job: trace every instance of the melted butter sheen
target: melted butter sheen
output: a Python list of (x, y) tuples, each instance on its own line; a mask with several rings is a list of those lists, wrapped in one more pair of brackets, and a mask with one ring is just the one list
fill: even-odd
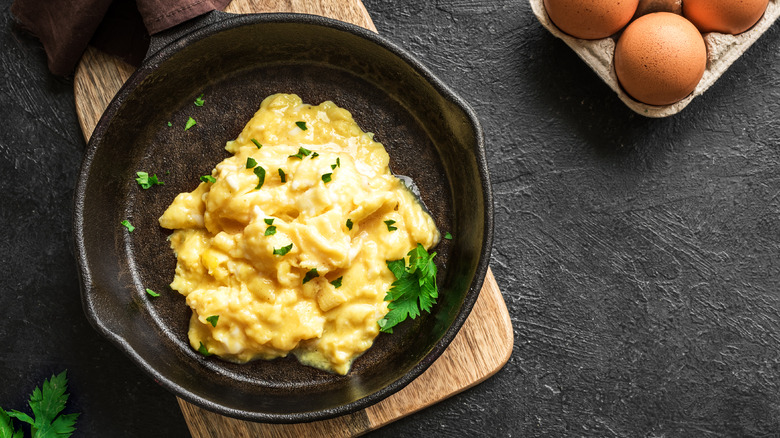
[[(297, 95), (276, 94), (267, 98), (236, 140), (228, 142), (226, 148), (232, 155), (213, 169), (214, 183), (201, 183), (192, 193), (180, 193), (159, 220), (162, 227), (174, 230), (170, 243), (178, 258), (172, 288), (184, 295), (192, 313), (189, 332), (190, 345), (197, 350), (202, 343), (210, 353), (235, 362), (282, 357), (291, 352), (304, 364), (346, 375), (353, 360), (369, 348), (380, 331), (377, 323), (388, 311), (384, 298), (394, 279), (385, 262), (402, 258), (419, 242), (427, 249), (437, 244), (440, 236), (431, 217), (421, 207), (414, 197), (388, 169), (389, 158), (383, 146), (359, 128), (349, 112), (328, 101), (317, 106), (305, 105)], [(256, 189), (260, 178), (246, 164), (250, 156), (266, 171), (262, 188)], [(315, 153), (300, 159), (289, 156), (298, 154), (300, 146)], [(273, 251), (292, 244), (292, 249), (285, 255), (275, 255)], [(303, 283), (306, 273), (315, 268), (319, 276)], [(267, 220), (273, 219), (274, 234), (269, 234)], [(219, 315), (215, 328), (206, 318)], [(386, 220), (394, 220), (395, 231), (389, 231)], [(332, 173), (330, 182), (323, 181), (322, 175)], [(342, 277), (339, 289), (330, 283)], [(284, 172), (287, 181), (282, 183), (279, 168)], [(295, 122), (306, 122), (306, 131)], [(348, 218), (353, 224), (351, 231), (346, 225)], [(259, 150), (252, 139), (264, 145)]]

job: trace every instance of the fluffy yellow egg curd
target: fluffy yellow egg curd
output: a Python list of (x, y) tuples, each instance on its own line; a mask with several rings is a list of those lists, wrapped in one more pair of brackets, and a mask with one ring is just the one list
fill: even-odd
[(373, 140), (373, 135), (362, 131), (349, 112), (328, 101), (316, 106), (304, 104), (297, 95), (278, 94), (267, 97), (237, 139), (228, 142), (225, 149), (234, 155), (221, 162), (193, 192), (179, 194), (159, 220), (162, 227), (174, 230), (169, 240), (178, 260), (172, 288), (185, 296), (192, 312), (188, 337), (193, 348), (235, 362), (282, 357), (292, 352), (302, 363), (340, 374), (347, 374), (354, 359), (370, 348), (379, 331), (378, 322), (388, 311), (385, 295), (395, 279), (385, 261), (401, 259), (420, 242), (426, 249), (436, 245), (441, 237), (431, 217), (388, 167), (389, 158), (382, 144)]

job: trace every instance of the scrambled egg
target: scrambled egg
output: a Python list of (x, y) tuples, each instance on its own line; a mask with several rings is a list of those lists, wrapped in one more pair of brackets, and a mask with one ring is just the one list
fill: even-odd
[(219, 163), (211, 174), (213, 181), (203, 181), (193, 193), (180, 193), (159, 220), (162, 227), (175, 230), (169, 240), (178, 260), (172, 288), (184, 295), (193, 312), (189, 332), (191, 347), (236, 362), (282, 357), (291, 352), (303, 363), (340, 374), (347, 374), (353, 360), (369, 348), (379, 332), (378, 322), (388, 311), (385, 295), (395, 278), (385, 262), (402, 258), (419, 243), (427, 249), (437, 244), (440, 236), (431, 217), (423, 210), (417, 200), (388, 169), (389, 158), (383, 146), (359, 128), (349, 112), (328, 101), (317, 106), (305, 105), (297, 95), (276, 94), (267, 98), (236, 140), (227, 143), (226, 149), (234, 155)]

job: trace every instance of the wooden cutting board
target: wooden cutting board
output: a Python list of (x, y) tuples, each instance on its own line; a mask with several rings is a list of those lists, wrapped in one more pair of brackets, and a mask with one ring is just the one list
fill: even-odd
[[(492, 273), (489, 269), (482, 290), (471, 314), (458, 334), (445, 352), (428, 370), (402, 390), (382, 401), (361, 411), (329, 420), (307, 423), (278, 425), (243, 421), (219, 415), (178, 399), (183, 414), (193, 437), (211, 437), (230, 438), (267, 436), (292, 438), (314, 436), (342, 437), (355, 436), (380, 427), (478, 384), (498, 371), (509, 360), (513, 345), (513, 332), (507, 308)], [(78, 117), (85, 139), (89, 139), (101, 115), (115, 94), (132, 73), (133, 67), (90, 47), (85, 53), (77, 69), (74, 80), (74, 93)], [(348, 22), (376, 31), (375, 26), (360, 0), (234, 0), (225, 10), (233, 13), (295, 12), (321, 15)]]

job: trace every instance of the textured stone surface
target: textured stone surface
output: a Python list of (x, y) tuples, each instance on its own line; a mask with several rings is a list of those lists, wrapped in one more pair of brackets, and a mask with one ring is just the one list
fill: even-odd
[[(515, 329), (515, 350), (507, 366), (490, 380), (464, 393), (371, 434), (375, 436), (769, 436), (780, 428), (780, 170), (780, 25), (771, 29), (708, 91), (672, 119), (650, 120), (634, 114), (561, 42), (549, 35), (534, 19), (527, 3), (478, 0), (363, 0), (381, 33), (412, 52), (474, 106), (483, 123), (496, 199), (496, 232), (492, 267), (507, 302)], [(0, 95), (3, 126), (0, 130), (0, 162), (3, 172), (0, 215), (2, 275), (0, 338), (0, 407), (26, 410), (26, 395), (46, 377), (67, 367), (71, 381), (71, 411), (81, 412), (78, 436), (187, 436), (187, 431), (173, 396), (165, 392), (90, 327), (82, 313), (71, 241), (72, 194), (83, 148), (72, 100), (72, 82), (47, 75), (44, 55), (36, 41), (13, 29), (8, 11), (11, 0), (0, 1)]]

